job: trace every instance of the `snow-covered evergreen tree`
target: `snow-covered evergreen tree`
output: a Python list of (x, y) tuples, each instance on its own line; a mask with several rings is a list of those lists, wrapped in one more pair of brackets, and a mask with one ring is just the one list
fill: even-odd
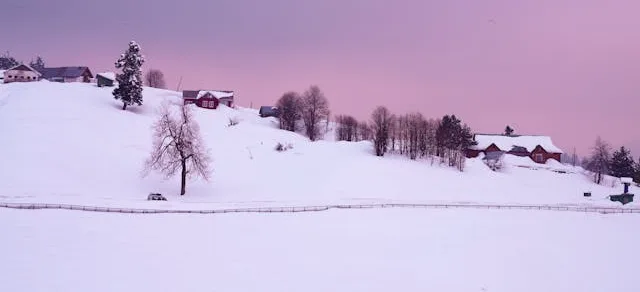
[(140, 52), (140, 46), (135, 41), (131, 41), (128, 48), (115, 63), (115, 67), (122, 70), (122, 74), (117, 74), (116, 79), (118, 83), (118, 87), (113, 90), (114, 98), (123, 102), (123, 110), (126, 110), (126, 107), (133, 104), (142, 105), (143, 101), (142, 92), (143, 79), (142, 78), (141, 67), (145, 60), (143, 55)]
[(11, 56), (10, 55), (8, 51), (1, 56), (0, 57), (0, 70), (6, 70), (18, 65), (19, 65), (19, 63), (16, 59)]
[(31, 61), (29, 65), (34, 69), (36, 70), (40, 70), (44, 68), (45, 67), (45, 63), (42, 57), (38, 56), (37, 57), (35, 61)]
[(635, 172), (634, 165), (634, 161), (629, 150), (628, 150), (623, 146), (618, 150), (613, 153), (611, 161), (610, 170), (610, 174), (615, 177), (633, 177)]
[(640, 184), (640, 157), (637, 164), (636, 163), (635, 172), (634, 181), (639, 184)]
[(514, 129), (509, 126), (508, 124), (505, 128), (504, 133), (504, 135), (509, 136), (513, 135)]

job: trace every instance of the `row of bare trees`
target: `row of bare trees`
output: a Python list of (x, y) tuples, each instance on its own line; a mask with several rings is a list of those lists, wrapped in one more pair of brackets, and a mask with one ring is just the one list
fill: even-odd
[(280, 113), (279, 117), (280, 123), (280, 128), (289, 131), (298, 131), (301, 127), (308, 138), (313, 142), (321, 138), (323, 134), (323, 127), (328, 124), (330, 112), (328, 100), (318, 86), (312, 85), (302, 94), (292, 91), (286, 92), (278, 101), (276, 105)]
[(336, 140), (351, 141), (369, 140), (373, 141), (375, 154), (380, 157), (389, 152), (407, 156), (411, 159), (426, 158), (439, 159), (441, 163), (463, 170), (465, 157), (464, 150), (475, 144), (472, 136), (470, 127), (463, 123), (454, 115), (446, 115), (440, 119), (427, 119), (420, 113), (416, 112), (398, 116), (393, 114), (385, 107), (379, 106), (372, 112), (370, 123), (358, 122), (353, 116), (341, 115), (336, 117)]

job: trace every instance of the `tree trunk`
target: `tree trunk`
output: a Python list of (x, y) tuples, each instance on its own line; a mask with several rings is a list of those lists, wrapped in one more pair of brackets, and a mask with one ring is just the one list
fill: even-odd
[(181, 196), (185, 194), (186, 192), (186, 173), (187, 175), (186, 168), (186, 159), (183, 159), (182, 162), (181, 181), (181, 192), (180, 194)]
[(124, 103), (123, 104), (122, 110), (126, 110), (127, 105), (128, 104)]

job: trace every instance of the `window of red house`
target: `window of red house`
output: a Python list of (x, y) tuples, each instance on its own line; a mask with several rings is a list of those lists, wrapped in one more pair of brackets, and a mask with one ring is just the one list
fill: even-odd
[(542, 154), (540, 153), (536, 153), (534, 157), (535, 161), (538, 162), (544, 162), (544, 159)]

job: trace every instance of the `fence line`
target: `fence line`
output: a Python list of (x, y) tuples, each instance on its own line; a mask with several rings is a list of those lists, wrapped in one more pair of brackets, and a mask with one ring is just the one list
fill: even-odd
[(269, 207), (254, 207), (200, 210), (145, 209), (135, 208), (122, 208), (64, 204), (24, 203), (4, 203), (0, 202), (0, 207), (6, 208), (35, 210), (38, 209), (50, 209), (73, 210), (96, 212), (142, 214), (210, 214), (233, 213), (289, 213), (326, 211), (330, 209), (360, 209), (383, 208), (412, 208), (435, 209), (443, 208), (450, 209), (456, 208), (467, 209), (485, 209), (508, 210), (534, 210), (557, 211), (612, 214), (610, 213), (640, 213), (640, 208), (626, 208), (587, 206), (565, 206), (543, 205), (512, 205), (490, 204), (419, 204), (397, 203), (375, 204), (346, 204), (311, 206)]

